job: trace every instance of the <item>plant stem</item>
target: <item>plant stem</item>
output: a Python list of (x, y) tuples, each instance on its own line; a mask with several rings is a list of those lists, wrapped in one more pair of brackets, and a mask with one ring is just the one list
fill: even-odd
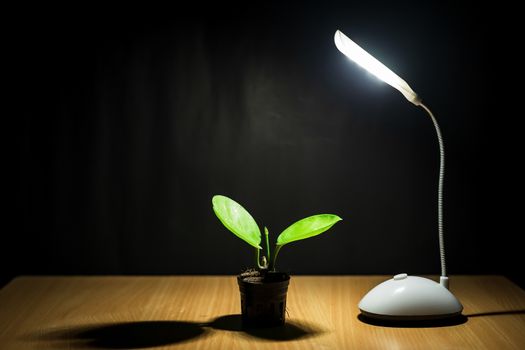
[(261, 265), (260, 260), (260, 253), (258, 248), (255, 248), (256, 252), (256, 265), (260, 270), (269, 268), (268, 267), (268, 263), (267, 259), (263, 256), (263, 265)]
[(270, 250), (269, 239), (269, 232), (267, 228), (268, 227), (264, 227), (265, 239), (267, 251), (267, 260), (269, 261), (273, 260), (271, 258)]
[(271, 271), (275, 271), (275, 265), (277, 257), (278, 254), (282, 246), (280, 245), (276, 245), (275, 248), (274, 254), (271, 260), (270, 261), (270, 267), (269, 267)]
[(255, 248), (255, 254), (256, 266), (260, 269), (261, 269), (260, 260), (260, 253), (258, 248)]

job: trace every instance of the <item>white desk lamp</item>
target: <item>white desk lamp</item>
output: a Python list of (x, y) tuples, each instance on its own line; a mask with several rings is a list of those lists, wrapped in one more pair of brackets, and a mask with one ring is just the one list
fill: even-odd
[(456, 297), (448, 289), (448, 279), (446, 272), (443, 231), (443, 222), (442, 199), (445, 161), (444, 146), (440, 129), (437, 121), (430, 110), (423, 104), (421, 100), (405, 81), (355, 43), (338, 29), (334, 37), (335, 44), (339, 50), (349, 58), (375, 76), (398, 90), (412, 103), (417, 106), (421, 106), (429, 115), (435, 128), (439, 144), (440, 156), (440, 163), (438, 193), (438, 227), (441, 270), (440, 284), (428, 279), (404, 274), (399, 274), (375, 287), (366, 294), (359, 303), (359, 308), (364, 315), (373, 318), (393, 320), (419, 320), (436, 319), (457, 316), (461, 314), (463, 307)]

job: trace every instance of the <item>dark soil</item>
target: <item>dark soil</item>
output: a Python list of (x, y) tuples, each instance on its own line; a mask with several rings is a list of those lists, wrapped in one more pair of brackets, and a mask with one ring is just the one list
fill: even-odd
[(289, 275), (285, 273), (281, 272), (274, 272), (265, 270), (249, 269), (239, 275), (242, 281), (247, 283), (258, 284), (269, 283), (282, 282), (289, 279)]

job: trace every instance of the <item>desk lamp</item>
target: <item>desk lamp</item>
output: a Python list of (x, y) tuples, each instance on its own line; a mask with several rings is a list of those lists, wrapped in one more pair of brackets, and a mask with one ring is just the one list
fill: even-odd
[(445, 158), (443, 141), (440, 129), (436, 119), (430, 110), (404, 80), (359, 46), (339, 30), (337, 30), (334, 37), (336, 47), (349, 58), (375, 76), (401, 92), (406, 99), (415, 105), (423, 108), (429, 115), (435, 128), (439, 145), (440, 159), (438, 194), (438, 231), (441, 268), (441, 274), (439, 283), (429, 279), (415, 276), (409, 276), (405, 273), (399, 274), (375, 287), (366, 294), (359, 303), (359, 308), (363, 315), (373, 318), (391, 320), (422, 320), (446, 318), (460, 315), (463, 308), (460, 302), (448, 289), (448, 278), (446, 274), (443, 228), (443, 221), (442, 200)]

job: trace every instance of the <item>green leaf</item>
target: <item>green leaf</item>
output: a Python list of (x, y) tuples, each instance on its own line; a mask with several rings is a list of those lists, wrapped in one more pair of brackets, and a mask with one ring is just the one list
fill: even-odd
[(261, 235), (258, 225), (250, 214), (239, 204), (233, 200), (225, 196), (219, 195), (215, 195), (212, 199), (213, 209), (216, 215), (226, 228), (255, 248), (262, 249), (260, 245)]
[(277, 240), (277, 245), (282, 246), (291, 242), (308, 238), (318, 235), (330, 229), (333, 225), (342, 220), (339, 216), (331, 214), (320, 214), (305, 218), (294, 223), (284, 230), (279, 236)]

